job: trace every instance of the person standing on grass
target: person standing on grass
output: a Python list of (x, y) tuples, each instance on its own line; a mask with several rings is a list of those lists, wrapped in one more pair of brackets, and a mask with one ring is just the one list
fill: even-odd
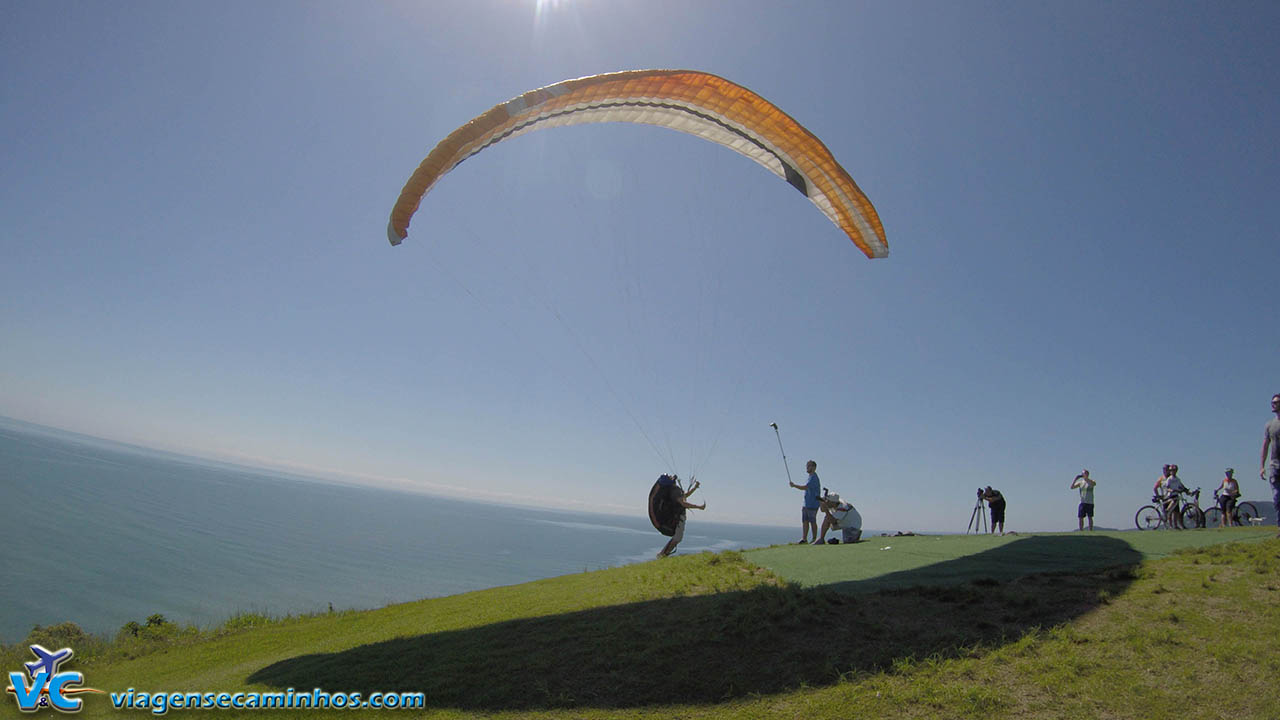
[(1187, 492), (1187, 489), (1178, 476), (1178, 468), (1177, 464), (1171, 464), (1163, 484), (1163, 502), (1166, 514), (1166, 521), (1172, 529), (1186, 529), (1182, 519), (1181, 506), (1181, 495)]
[(999, 524), (999, 533), (1004, 536), (1004, 529), (1006, 502), (1001, 492), (992, 488), (991, 486), (987, 486), (983, 492), (981, 498), (986, 500), (990, 509), (991, 523), (990, 532), (995, 535)]
[(809, 544), (809, 531), (812, 529), (814, 542), (819, 539), (817, 520), (821, 488), (820, 481), (816, 473), (817, 463), (813, 460), (809, 460), (806, 465), (808, 476), (806, 484), (802, 485), (789, 481), (791, 487), (804, 491), (805, 495), (802, 510), (802, 539), (799, 544)]
[(1260, 476), (1270, 484), (1273, 495), (1273, 502), (1277, 517), (1277, 525), (1280, 526), (1280, 392), (1271, 397), (1271, 408), (1276, 417), (1268, 421), (1264, 429), (1264, 442), (1262, 447)]
[(1234, 477), (1234, 469), (1228, 467), (1225, 471), (1225, 476), (1215, 494), (1220, 510), (1220, 527), (1226, 527), (1235, 525), (1234, 515), (1238, 498), (1240, 494), (1238, 481)]
[(1153, 496), (1157, 499), (1163, 496), (1164, 492), (1164, 484), (1169, 474), (1170, 469), (1170, 465), (1166, 464), (1162, 466), (1162, 473), (1156, 482), (1153, 487)]
[(1087, 517), (1090, 532), (1094, 529), (1093, 521), (1094, 515), (1094, 487), (1097, 483), (1090, 478), (1090, 472), (1086, 469), (1075, 477), (1070, 487), (1079, 490), (1080, 500), (1078, 511), (1079, 530), (1083, 531), (1085, 518)]

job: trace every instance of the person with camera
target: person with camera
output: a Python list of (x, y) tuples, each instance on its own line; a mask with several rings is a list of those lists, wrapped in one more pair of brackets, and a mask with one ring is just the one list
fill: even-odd
[(1075, 477), (1070, 487), (1079, 491), (1080, 497), (1078, 512), (1079, 530), (1083, 532), (1085, 518), (1087, 517), (1090, 532), (1094, 529), (1093, 521), (1094, 517), (1094, 487), (1096, 483), (1090, 476), (1089, 470), (1085, 469)]
[(1006, 500), (1000, 491), (994, 490), (990, 485), (985, 488), (978, 488), (978, 498), (986, 501), (990, 510), (991, 525), (989, 530), (992, 534), (996, 533), (998, 524), (1000, 534), (1004, 535)]
[(842, 500), (839, 494), (835, 493), (824, 494), (820, 501), (820, 508), (824, 513), (824, 519), (817, 540), (812, 544), (817, 545), (827, 544), (826, 535), (829, 530), (842, 530), (841, 543), (853, 543), (860, 540), (862, 520), (860, 513), (849, 503)]

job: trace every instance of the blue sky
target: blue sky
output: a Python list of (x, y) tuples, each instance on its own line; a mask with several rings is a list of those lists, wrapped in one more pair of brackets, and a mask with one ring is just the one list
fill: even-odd
[[(1265, 495), (1255, 469), (1270, 395), (1280, 389), (1274, 326), (1280, 167), (1274, 130), (1280, 103), (1280, 7), (1273, 3), (829, 3), (515, 0), (444, 3), (254, 2), (4, 3), (0, 19), (0, 415), (156, 447), (432, 492), (641, 515), (649, 483), (669, 468), (703, 478), (708, 519), (796, 525), (800, 494), (788, 488), (771, 422), (778, 422), (794, 478), (813, 457), (825, 485), (855, 500), (870, 528), (964, 530), (978, 485), (994, 485), (1008, 496), (1010, 530), (1073, 529), (1072, 476), (1087, 466), (1098, 480), (1098, 523), (1127, 528), (1163, 462), (1177, 462), (1188, 485), (1214, 486), (1224, 466), (1240, 468), (1246, 496)], [(529, 89), (579, 75), (649, 67), (692, 68), (726, 76), (771, 100), (821, 137), (879, 209), (892, 255), (871, 262), (795, 190), (746, 159), (700, 140), (652, 127), (597, 124), (515, 138), (464, 163), (427, 196), (404, 246), (387, 246), (385, 219), (406, 177), (437, 141), (481, 111)]]

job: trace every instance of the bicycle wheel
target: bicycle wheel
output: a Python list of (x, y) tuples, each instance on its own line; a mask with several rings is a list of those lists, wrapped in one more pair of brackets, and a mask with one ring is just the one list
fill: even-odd
[(1139, 530), (1153, 530), (1159, 528), (1163, 523), (1162, 517), (1160, 512), (1155, 506), (1147, 505), (1139, 509), (1135, 516), (1135, 524)]
[(1220, 508), (1214, 506), (1205, 511), (1205, 521), (1207, 527), (1219, 527), (1220, 521), (1222, 514)]
[(1181, 513), (1182, 519), (1182, 525), (1184, 529), (1190, 529), (1204, 527), (1202, 513), (1193, 505), (1183, 506)]
[(1261, 517), (1257, 509), (1253, 503), (1245, 501), (1238, 504), (1236, 509), (1237, 513), (1238, 523), (1242, 526), (1252, 526), (1251, 519)]

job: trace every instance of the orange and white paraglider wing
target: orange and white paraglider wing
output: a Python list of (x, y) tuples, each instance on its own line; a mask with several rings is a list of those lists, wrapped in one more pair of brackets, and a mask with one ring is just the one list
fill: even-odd
[(820, 140), (780, 109), (747, 89), (718, 76), (694, 71), (670, 70), (641, 70), (598, 75), (561, 82), (525, 93), (482, 114), (451, 133), (431, 151), (405, 185), (391, 213), (387, 238), (396, 246), (407, 236), (410, 221), (422, 200), (437, 181), (465, 159), (496, 143), (534, 130), (585, 123), (622, 122), (657, 125), (700, 137), (745, 155), (778, 175), (804, 194), (869, 257), (886, 257), (889, 251), (883, 227), (874, 206)]

